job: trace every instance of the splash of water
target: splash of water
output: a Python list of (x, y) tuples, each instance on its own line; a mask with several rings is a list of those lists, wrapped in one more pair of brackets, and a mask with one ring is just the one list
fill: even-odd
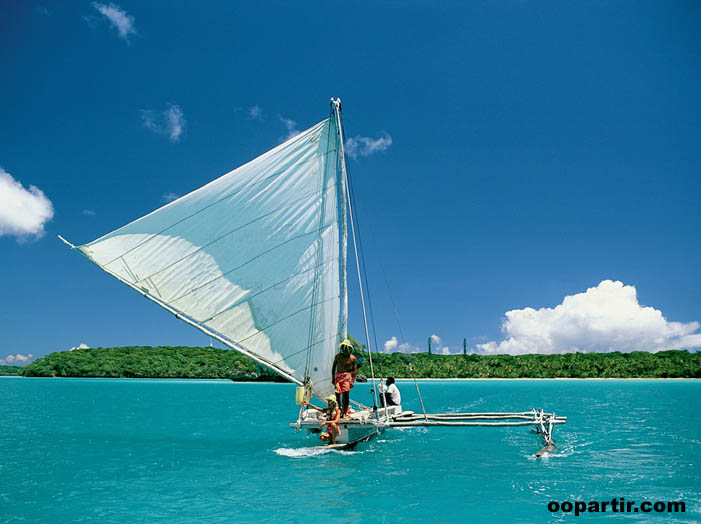
[(274, 450), (275, 453), (279, 455), (294, 458), (301, 458), (314, 457), (331, 453), (334, 453), (344, 455), (354, 455), (362, 452), (343, 450), (330, 449), (322, 446), (317, 447), (289, 448), (279, 448)]

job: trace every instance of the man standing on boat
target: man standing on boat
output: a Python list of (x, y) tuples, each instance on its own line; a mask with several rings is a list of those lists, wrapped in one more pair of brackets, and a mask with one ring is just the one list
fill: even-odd
[(357, 372), (357, 362), (356, 358), (352, 353), (352, 343), (347, 339), (340, 344), (340, 351), (334, 358), (332, 369), (332, 382), (335, 386), (336, 397), (341, 408), (342, 417), (346, 417), (349, 410), (349, 393), (354, 384), (355, 379)]

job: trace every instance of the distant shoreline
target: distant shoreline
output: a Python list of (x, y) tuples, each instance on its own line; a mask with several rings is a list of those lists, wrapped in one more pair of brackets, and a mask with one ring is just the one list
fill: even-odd
[(701, 379), (692, 377), (594, 377), (588, 378), (566, 377), (533, 378), (527, 377), (520, 377), (506, 378), (495, 377), (491, 378), (415, 378), (395, 378), (399, 381), (446, 381), (518, 381), (526, 380), (531, 381), (600, 381), (623, 380), (647, 380), (664, 381), (668, 380), (675, 381), (695, 381)]
[[(427, 382), (438, 381), (443, 382), (482, 381), (581, 381), (699, 381), (699, 378), (677, 377), (660, 378), (656, 377), (621, 377), (587, 378), (558, 377), (546, 378), (531, 378), (527, 377), (505, 378), (416, 378), (398, 377), (394, 379), (399, 382)], [(5, 378), (73, 380), (87, 379), (106, 380), (156, 380), (212, 382), (231, 382), (239, 384), (293, 384), (295, 383), (276, 380), (235, 380), (227, 378), (168, 377), (107, 377), (85, 376), (31, 376), (27, 377), (20, 375), (0, 375), (0, 379)], [(372, 383), (369, 377), (367, 384)], [(379, 382), (381, 378), (374, 379)]]
[[(641, 352), (577, 353), (550, 355), (435, 355), (424, 353), (413, 354), (397, 353), (372, 355), (375, 375), (433, 380), (483, 380), (622, 379), (690, 379), (701, 378), (701, 353), (677, 350), (654, 353)], [(86, 348), (54, 353), (42, 357), (20, 369), (5, 367), (0, 372), (15, 372), (26, 377), (35, 376), (90, 377), (227, 379), (235, 381), (285, 381), (276, 372), (239, 353), (211, 347), (151, 346), (131, 346), (110, 348)], [(371, 374), (370, 355), (355, 341), (353, 350), (358, 362), (358, 374), (366, 377)], [(302, 380), (302, 370), (285, 372), (297, 373), (296, 378)]]

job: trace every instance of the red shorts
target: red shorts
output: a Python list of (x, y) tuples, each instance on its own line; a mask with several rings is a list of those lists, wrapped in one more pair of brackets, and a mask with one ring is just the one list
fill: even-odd
[(351, 373), (347, 372), (337, 372), (335, 376), (335, 387), (336, 393), (342, 393), (350, 391), (354, 384), (354, 379)]

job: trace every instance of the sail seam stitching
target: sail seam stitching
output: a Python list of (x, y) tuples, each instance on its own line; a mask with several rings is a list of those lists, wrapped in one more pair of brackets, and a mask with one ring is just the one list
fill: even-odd
[[(317, 269), (314, 267), (294, 274), (287, 278), (277, 282), (251, 295), (249, 295), (220, 311), (214, 314), (205, 320), (201, 323), (207, 323), (224, 313), (240, 305), (245, 302), (266, 292), (297, 277), (305, 274), (315, 269)], [(320, 264), (324, 266), (330, 262), (333, 262), (333, 259), (328, 259)]]
[[(306, 346), (302, 349), (294, 352), (287, 355), (282, 359), (272, 362), (273, 364), (277, 364), (283, 362), (291, 357), (296, 356), (304, 352), (309, 350), (308, 346)], [(331, 339), (335, 338), (335, 335), (313, 342), (313, 346), (321, 344)]]
[[(201, 285), (194, 288), (172, 300), (172, 302), (176, 302), (181, 299), (200, 289), (207, 286), (216, 281), (228, 275), (233, 272), (238, 270), (256, 260), (285, 245), (295, 240), (317, 233), (314, 229), (313, 231), (301, 234), (291, 238), (281, 243), (266, 250), (236, 267), (229, 270)], [(329, 227), (329, 224), (323, 226), (323, 229)]]
[(252, 224), (282, 210), (292, 206), (301, 200), (305, 200), (309, 197), (314, 196), (321, 193), (317, 191), (306, 195), (302, 198), (297, 199), (266, 214), (258, 217), (234, 229), (223, 234), (219, 237), (204, 245), (199, 247), (186, 255), (143, 278), (136, 281), (137, 282), (150, 278), (172, 267), (212, 245), (232, 234), (240, 231)]
[(256, 332), (236, 342), (238, 345), (245, 341), (264, 332), (268, 329), (296, 315), (326, 302), (339, 298), (338, 296), (333, 296), (329, 298), (316, 303), (315, 305), (305, 306), (305, 307), (294, 312), (260, 329)]
[[(190, 219), (212, 207), (220, 203), (256, 186), (264, 183), (271, 179), (282, 177), (289, 167), (285, 170), (268, 176), (261, 180), (242, 188), (238, 191), (229, 194), (211, 203), (191, 214), (179, 220), (158, 232), (153, 234), (143, 241), (109, 262), (104, 266), (111, 264), (121, 256), (123, 256), (140, 247), (157, 236), (162, 234), (172, 228)], [(137, 222), (164, 208), (159, 209), (132, 222), (123, 226), (112, 232), (94, 241), (87, 244), (88, 247), (111, 236), (119, 236), (116, 233)], [(307, 163), (322, 155), (315, 155), (312, 157), (301, 162)], [(202, 187), (190, 193), (190, 194), (200, 190), (207, 186)]]

